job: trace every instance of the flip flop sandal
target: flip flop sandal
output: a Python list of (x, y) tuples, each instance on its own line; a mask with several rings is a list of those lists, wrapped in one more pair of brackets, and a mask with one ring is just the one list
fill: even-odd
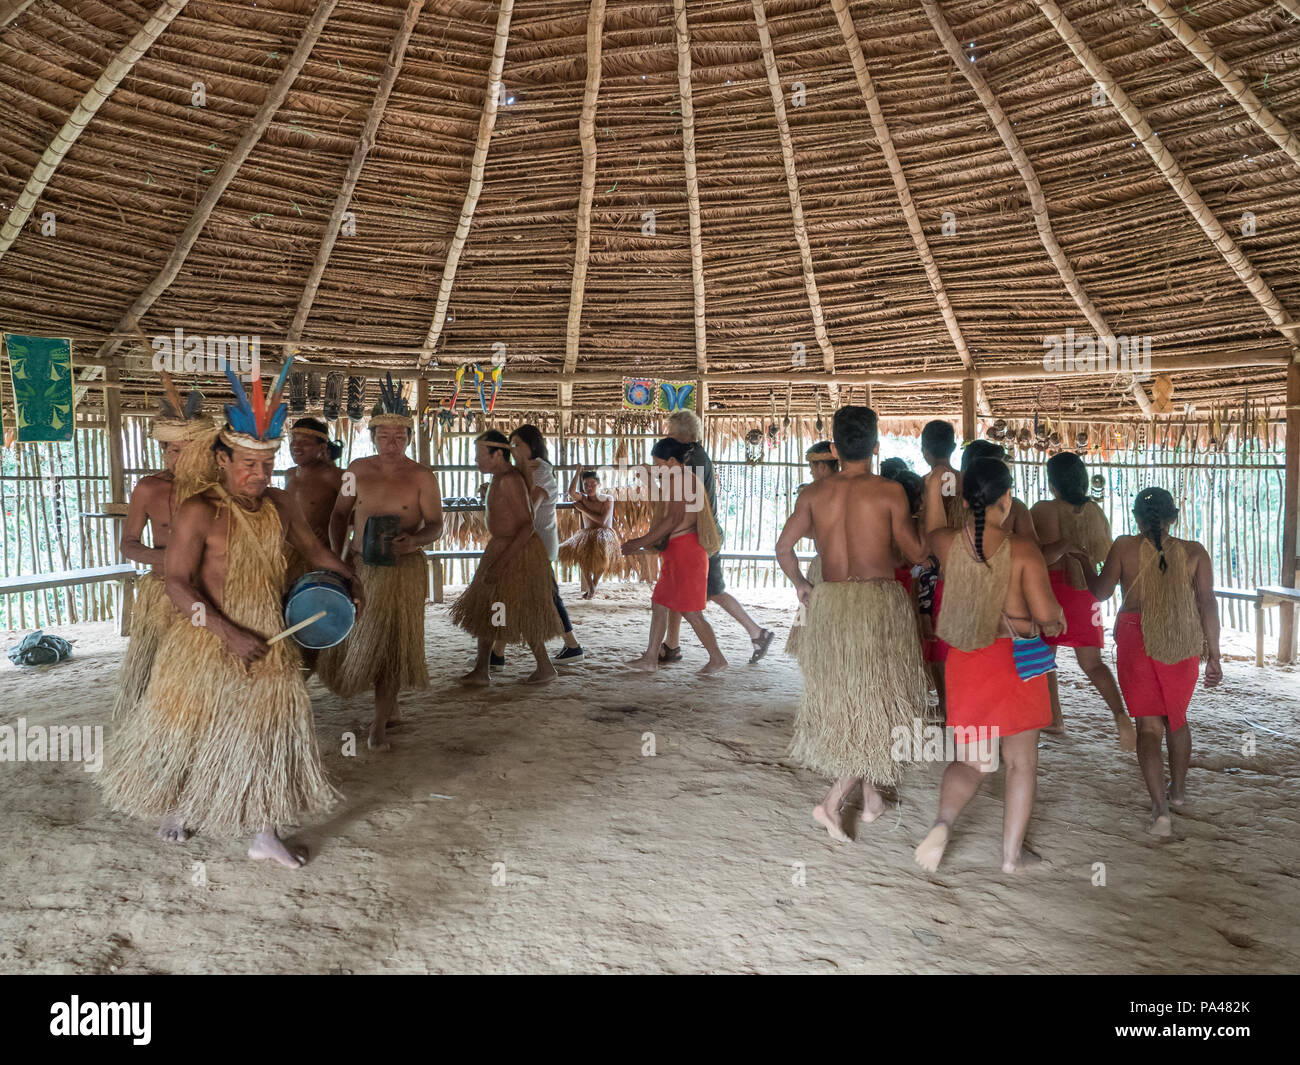
[(681, 661), (682, 657), (680, 647), (670, 648), (665, 644), (662, 644), (660, 653), (658, 657), (658, 662), (660, 665)]
[(764, 629), (759, 638), (752, 640), (754, 650), (749, 662), (754, 665), (761, 660), (766, 654), (770, 646), (776, 635), (775, 631)]

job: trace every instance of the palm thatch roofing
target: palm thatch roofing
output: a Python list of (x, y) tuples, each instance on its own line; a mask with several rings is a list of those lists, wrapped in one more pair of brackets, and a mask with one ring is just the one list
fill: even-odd
[(73, 337), (83, 378), (120, 377), (125, 409), (143, 409), (160, 388), (137, 333), (259, 335), (268, 363), (288, 348), (314, 367), (424, 374), (445, 397), (454, 365), (506, 355), (505, 404), (612, 410), (623, 374), (707, 380), (710, 410), (764, 409), (771, 389), (808, 411), (830, 378), (872, 385), (872, 403), (886, 416), (959, 411), (962, 378), (978, 374), (980, 411), (1014, 418), (1039, 408), (1045, 386), (1075, 419), (1147, 411), (1147, 388), (1122, 374), (1043, 377), (1044, 337), (1075, 333), (1150, 337), (1156, 368), (1171, 368), (1178, 410), (1248, 391), (1253, 400), (1282, 402), (1300, 308), (1300, 2), (1213, 0), (1175, 8), (1163, 0), (667, 0), (0, 0), (0, 330)]

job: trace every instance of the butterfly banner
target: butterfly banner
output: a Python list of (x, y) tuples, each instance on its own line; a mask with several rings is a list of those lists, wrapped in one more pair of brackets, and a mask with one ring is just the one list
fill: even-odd
[(75, 427), (71, 343), (68, 339), (38, 337), (4, 334), (15, 404), (18, 442), (50, 441), (61, 442), (72, 440)]
[(658, 386), (658, 409), (666, 413), (671, 413), (682, 410), (696, 410), (696, 382), (677, 382), (659, 381)]

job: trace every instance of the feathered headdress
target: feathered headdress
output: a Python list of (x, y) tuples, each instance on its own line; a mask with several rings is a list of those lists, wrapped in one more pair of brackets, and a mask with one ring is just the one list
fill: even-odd
[(186, 399), (182, 400), (171, 373), (164, 370), (161, 374), (164, 394), (159, 398), (159, 411), (151, 426), (151, 433), (154, 439), (163, 442), (189, 441), (211, 431), (214, 427), (212, 419), (202, 411), (204, 394), (196, 388), (191, 389)]
[(228, 366), (225, 371), (235, 397), (235, 403), (225, 405), (227, 426), (220, 434), (221, 441), (228, 446), (267, 451), (278, 449), (288, 408), (280, 399), (293, 359), (290, 355), (286, 360), (278, 377), (269, 399), (264, 402), (263, 388), (260, 376), (253, 377), (251, 401), (237, 375)]
[(408, 429), (413, 429), (413, 420), (409, 406), (402, 394), (401, 385), (394, 383), (390, 372), (379, 383), (380, 401), (373, 407), (368, 425), (372, 429), (388, 425), (401, 426)]

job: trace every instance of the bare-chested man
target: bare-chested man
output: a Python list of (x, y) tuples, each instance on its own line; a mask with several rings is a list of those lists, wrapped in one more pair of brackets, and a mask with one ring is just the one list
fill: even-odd
[(621, 559), (620, 543), (613, 529), (615, 498), (602, 492), (599, 474), (594, 470), (580, 470), (574, 477), (569, 487), (569, 496), (579, 517), (580, 527), (572, 536), (559, 545), (558, 558), (562, 564), (577, 567), (585, 599), (593, 599), (597, 584), (605, 573), (617, 567)]
[(139, 708), (114, 735), (103, 783), (106, 800), (112, 808), (141, 817), (162, 817), (162, 838), (181, 842), (191, 830), (254, 836), (248, 856), (296, 868), (306, 862), (306, 851), (281, 840), (276, 827), (328, 809), (337, 797), (320, 764), (309, 697), (300, 674), (297, 646), (290, 640), (268, 641), (283, 630), (282, 597), (285, 590), (284, 537), (316, 567), (335, 571), (350, 581), (353, 573), (315, 538), (296, 504), (282, 491), (269, 487), (279, 440), (268, 429), (258, 436), (228, 426), (216, 447), (221, 483), (184, 503), (177, 512), (166, 553), (167, 595), (184, 620), (168, 629), (158, 652), (150, 684)]
[[(331, 440), (326, 423), (316, 418), (299, 418), (291, 428), (290, 453), (295, 465), (285, 474), (285, 491), (297, 502), (313, 532), (323, 544), (329, 545), (331, 518), (344, 476), (336, 463), (342, 451), (342, 444)], [(294, 560), (290, 559), (290, 583), (305, 570), (295, 573)]]
[(323, 682), (344, 699), (373, 688), (376, 713), (367, 739), (370, 749), (388, 749), (387, 729), (399, 723), (398, 695), (401, 690), (428, 687), (424, 631), (428, 571), (423, 549), (441, 536), (443, 525), (441, 493), (435, 473), (405, 455), (413, 434), (413, 421), (406, 409), (391, 410), (382, 401), (371, 414), (370, 431), (377, 454), (354, 461), (345, 473), (330, 519), (330, 546), (343, 558), (348, 550), (362, 556), (354, 563), (368, 602), (367, 612), (344, 642), (321, 654), (319, 672)]
[(562, 635), (563, 627), (554, 599), (554, 580), (547, 551), (535, 529), (528, 481), (513, 463), (509, 438), (497, 430), (489, 430), (476, 438), (475, 459), (479, 471), (492, 477), (485, 503), (487, 525), (490, 537), (471, 584), (451, 607), (450, 618), (478, 641), (474, 668), (459, 679), (465, 686), (482, 687), (490, 685), (490, 658), (494, 642), (527, 644), (534, 657), (537, 669), (524, 680), (531, 685), (549, 683), (558, 675), (546, 653), (546, 640)]
[[(164, 471), (142, 477), (133, 490), (120, 541), (120, 550), (126, 559), (151, 567), (136, 583), (136, 598), (131, 618), (130, 639), (119, 677), (118, 687), (111, 718), (117, 723), (138, 704), (146, 689), (155, 656), (165, 631), (177, 618), (164, 589), (164, 558), (174, 510), (195, 492), (215, 482), (217, 474), (210, 447), (217, 431), (212, 418), (202, 412), (202, 394), (192, 390), (188, 402), (182, 402), (169, 375), (165, 375), (165, 397), (160, 401), (161, 411), (151, 425), (152, 436), (161, 444)], [(151, 544), (143, 543), (144, 526), (149, 526)]]
[(691, 455), (691, 446), (670, 436), (657, 441), (651, 452), (658, 495), (654, 519), (645, 535), (625, 541), (621, 551), (626, 555), (662, 544), (659, 577), (652, 594), (652, 612), (649, 642), (645, 653), (627, 664), (638, 671), (656, 672), (671, 614), (685, 618), (708, 654), (708, 662), (697, 672), (708, 676), (728, 667), (705, 613), (708, 603), (709, 553), (701, 538), (700, 521), (713, 521), (704, 486), (693, 467), (684, 465)]
[[(778, 540), (775, 556), (807, 610), (798, 656), (805, 683), (790, 753), (801, 764), (837, 779), (812, 815), (837, 840), (848, 841), (841, 809), (860, 783), (863, 792), (861, 820), (872, 822), (885, 810), (878, 786), (897, 784), (900, 768), (892, 754), (894, 729), (925, 718), (927, 687), (910, 599), (895, 576), (895, 554), (917, 563), (929, 557), (912, 518), (904, 487), (871, 473), (871, 459), (877, 447), (877, 416), (866, 406), (844, 406), (833, 417), (833, 444), (842, 470), (804, 488)], [(821, 563), (821, 583), (814, 585), (801, 573), (794, 547), (806, 535), (814, 540)]]

